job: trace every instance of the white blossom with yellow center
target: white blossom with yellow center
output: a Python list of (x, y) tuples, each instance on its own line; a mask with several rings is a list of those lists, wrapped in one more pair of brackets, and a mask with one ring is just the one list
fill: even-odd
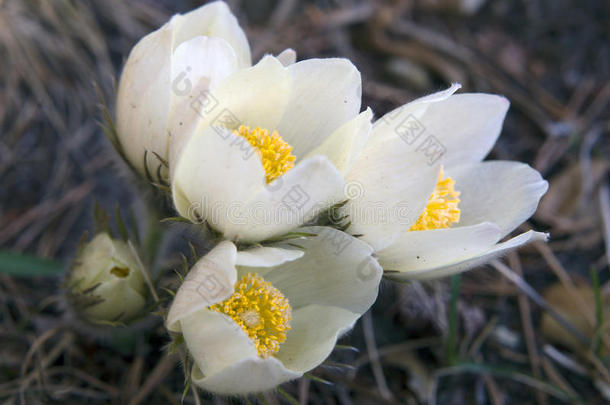
[[(170, 136), (178, 137), (187, 128), (191, 128), (205, 111), (205, 94), (233, 73), (251, 66), (251, 53), (248, 41), (236, 18), (224, 2), (214, 1), (183, 15), (177, 14), (160, 28), (141, 39), (132, 50), (122, 72), (118, 89), (116, 129), (120, 146), (129, 163), (144, 176), (147, 170), (154, 174), (161, 162), (155, 155), (166, 161), (170, 160)], [(296, 57), (294, 51), (287, 50), (277, 57), (287, 64), (294, 62)]]
[[(463, 271), (491, 260), (504, 252), (530, 242), (547, 239), (547, 234), (530, 231), (498, 244), (502, 239), (532, 215), (548, 186), (537, 171), (523, 163), (504, 161), (482, 161), (493, 146), (500, 132), (509, 103), (504, 97), (487, 94), (452, 94), (461, 86), (454, 84), (448, 89), (416, 100), (389, 113), (374, 124), (368, 141), (347, 175), (345, 181), (358, 183), (364, 193), (344, 206), (342, 214), (349, 215), (352, 224), (348, 230), (373, 246), (377, 251), (380, 262), (391, 279), (420, 279), (441, 277)], [(392, 215), (388, 221), (376, 221), (360, 214), (377, 201), (382, 201)], [(395, 212), (391, 210), (395, 207), (407, 208)]]
[(257, 242), (286, 233), (311, 220), (323, 210), (344, 200), (344, 175), (365, 142), (371, 127), (372, 112), (368, 109), (360, 114), (361, 88), (360, 74), (350, 61), (343, 59), (313, 59), (286, 65), (273, 56), (266, 56), (252, 68), (239, 70), (217, 85), (209, 95), (215, 106), (213, 113), (202, 115), (196, 126), (189, 130), (175, 131), (170, 144), (170, 172), (174, 205), (180, 215), (195, 222), (205, 222), (231, 240)]
[[(372, 304), (376, 298), (382, 273), (381, 267), (372, 256), (372, 248), (363, 242), (331, 228), (309, 227), (298, 230), (318, 236), (295, 240), (303, 249), (295, 250), (279, 246), (258, 248), (237, 252), (235, 245), (227, 241), (222, 242), (194, 265), (187, 275), (170, 308), (166, 323), (169, 330), (181, 334), (194, 363), (191, 373), (192, 382), (208, 391), (219, 394), (245, 394), (269, 390), (282, 383), (299, 377), (323, 362), (333, 349), (338, 338), (353, 327), (354, 323)], [(338, 255), (332, 240), (346, 241), (345, 249)]]

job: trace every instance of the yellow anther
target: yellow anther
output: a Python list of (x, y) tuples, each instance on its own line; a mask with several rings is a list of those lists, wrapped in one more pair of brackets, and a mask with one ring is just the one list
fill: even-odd
[(292, 153), (292, 146), (287, 143), (282, 138), (275, 130), (270, 134), (268, 130), (257, 127), (254, 130), (247, 126), (241, 125), (238, 129), (233, 131), (237, 135), (244, 137), (256, 150), (262, 162), (266, 175), (266, 182), (269, 183), (289, 170), (293, 167), (296, 158)]
[(291, 310), (288, 300), (281, 292), (257, 274), (249, 273), (236, 283), (233, 295), (221, 303), (213, 305), (210, 309), (220, 312), (232, 318), (253, 341), (260, 357), (266, 358), (274, 354), (279, 350), (280, 344), (286, 340), (286, 333), (290, 330)]
[(441, 167), (437, 183), (433, 192), (424, 210), (415, 223), (410, 229), (410, 231), (430, 230), (432, 229), (447, 228), (453, 223), (459, 222), (460, 218), (460, 209), (458, 208), (460, 192), (454, 190), (455, 181), (449, 177), (444, 177), (443, 167)]

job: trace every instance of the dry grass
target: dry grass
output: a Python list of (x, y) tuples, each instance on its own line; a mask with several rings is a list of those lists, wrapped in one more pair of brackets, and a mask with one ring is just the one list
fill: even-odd
[[(469, 272), (459, 280), (407, 285), (383, 284), (379, 301), (343, 342), (360, 350), (338, 347), (326, 364), (313, 371), (310, 377), (282, 386), (284, 393), (304, 403), (379, 403), (498, 404), (609, 403), (610, 372), (603, 348), (610, 338), (607, 332), (594, 336), (600, 350), (563, 346), (562, 336), (547, 336), (540, 327), (543, 314), (565, 318), (558, 305), (540, 297), (546, 287), (561, 282), (575, 312), (594, 330), (598, 325), (595, 305), (582, 299), (575, 289), (582, 284), (592, 286), (591, 273), (598, 275), (600, 296), (609, 295), (610, 205), (608, 201), (610, 69), (609, 8), (607, 2), (567, 0), (489, 1), (472, 17), (458, 12), (459, 0), (382, 1), (304, 0), (230, 2), (248, 31), (256, 60), (265, 52), (277, 53), (287, 47), (296, 48), (299, 57), (346, 56), (362, 70), (364, 102), (380, 115), (401, 103), (459, 80), (466, 90), (505, 94), (513, 103), (502, 135), (491, 157), (529, 162), (550, 180), (551, 188), (533, 219), (522, 227), (550, 231), (551, 243), (526, 248), (487, 268)], [(0, 82), (0, 185), (0, 244), (1, 248), (69, 260), (84, 230), (93, 230), (92, 198), (111, 211), (118, 201), (123, 213), (143, 207), (96, 122), (100, 116), (94, 82), (109, 101), (113, 99), (113, 85), (123, 60), (137, 39), (165, 21), (172, 13), (191, 9), (197, 2), (93, 0), (86, 1), (0, 0)], [(8, 404), (68, 403), (180, 404), (185, 384), (176, 360), (162, 352), (169, 340), (158, 317), (140, 327), (97, 336), (66, 314), (59, 289), (60, 277), (25, 278), (0, 274), (0, 402)], [(183, 403), (224, 403), (241, 402), (188, 391)], [(291, 401), (280, 392), (251, 400), (270, 404)], [(568, 320), (564, 328), (570, 336), (583, 334)], [(158, 267), (173, 267), (171, 260)]]

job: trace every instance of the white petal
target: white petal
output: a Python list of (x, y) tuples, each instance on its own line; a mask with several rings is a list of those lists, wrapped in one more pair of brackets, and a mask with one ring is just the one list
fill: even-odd
[[(441, 160), (447, 168), (454, 165), (480, 161), (489, 153), (500, 133), (509, 104), (508, 100), (504, 97), (490, 94), (473, 93), (453, 95), (445, 100), (430, 104), (425, 113), (420, 120), (425, 130), (421, 137), (433, 136), (445, 150)], [(422, 142), (416, 147), (422, 149), (428, 146)]]
[(489, 153), (501, 130), (504, 118), (510, 103), (503, 97), (495, 95), (478, 93), (451, 95), (459, 86), (455, 85), (445, 91), (416, 100), (389, 113), (375, 123), (370, 144), (374, 146), (397, 137), (404, 140), (412, 149), (427, 156), (430, 163), (438, 161), (448, 167), (454, 165), (480, 161)]
[(431, 279), (443, 277), (463, 272), (472, 268), (483, 265), (509, 251), (529, 243), (547, 240), (548, 234), (532, 231), (528, 231), (517, 236), (505, 242), (497, 244), (489, 249), (474, 256), (462, 258), (458, 261), (433, 268), (419, 271), (409, 272), (393, 273), (387, 274), (388, 278), (398, 280), (423, 279)]
[(220, 37), (229, 43), (235, 51), (240, 68), (250, 67), (251, 62), (250, 48), (245, 34), (239, 25), (238, 21), (224, 2), (218, 1), (200, 7), (190, 12), (183, 15), (176, 15), (171, 19), (176, 31), (174, 43), (174, 48), (186, 41), (197, 36)]
[(454, 82), (447, 89), (436, 92), (419, 98), (407, 104), (408, 105), (429, 104), (439, 102), (447, 99), (451, 96), (462, 87), (460, 83)]
[(373, 127), (373, 133), (371, 136), (371, 146), (384, 142), (389, 139), (393, 139), (398, 136), (404, 139), (408, 143), (413, 143), (419, 136), (422, 131), (425, 130), (419, 121), (432, 103), (436, 103), (447, 99), (454, 93), (461, 88), (461, 84), (453, 83), (449, 88), (417, 99), (397, 108), (386, 114), (380, 119), (376, 121)]
[[(202, 36), (197, 36), (178, 45), (173, 54), (172, 61), (172, 82), (174, 85), (174, 93), (187, 93), (185, 90), (191, 80), (196, 81), (201, 77), (207, 77), (209, 80), (209, 88), (212, 88), (231, 74), (238, 70), (237, 58), (233, 49), (226, 41), (221, 38), (208, 37)], [(182, 83), (184, 87), (177, 86)], [(180, 82), (183, 80), (187, 82)]]
[(280, 361), (272, 356), (266, 359), (256, 358), (247, 358), (228, 367), (217, 373), (210, 375), (203, 375), (194, 365), (192, 374), (193, 382), (198, 386), (207, 391), (218, 394), (229, 395), (255, 393), (270, 390), (285, 382), (301, 377), (302, 373), (293, 372), (282, 365)]
[[(174, 52), (172, 60), (172, 102), (169, 115), (168, 134), (172, 134), (172, 142), (183, 144), (191, 137), (202, 115), (203, 104), (211, 89), (238, 69), (236, 56), (233, 49), (224, 39), (198, 36), (179, 45)], [(170, 162), (170, 167), (174, 167), (176, 162)]]
[(286, 233), (308, 221), (325, 209), (341, 201), (343, 197), (344, 179), (332, 164), (323, 156), (315, 156), (304, 161), (299, 162), (295, 167), (263, 188), (247, 202), (239, 213), (224, 230), (225, 237), (252, 242), (263, 240)]
[(197, 262), (190, 270), (172, 302), (166, 322), (169, 331), (180, 332), (180, 326), (179, 321), (184, 318), (209, 306), (222, 301), (232, 295), (237, 278), (237, 272), (235, 268), (236, 256), (236, 247), (231, 242), (223, 241)]
[(338, 338), (353, 327), (359, 315), (345, 309), (331, 306), (314, 305), (298, 308), (292, 313), (293, 317), (286, 341), (280, 346), (280, 350), (276, 356), (289, 369), (303, 373), (313, 369), (324, 361), (332, 351)]
[(220, 232), (225, 232), (237, 222), (242, 226), (249, 225), (240, 221), (239, 215), (246, 201), (265, 185), (265, 173), (259, 157), (245, 138), (234, 134), (228, 129), (217, 127), (209, 127), (201, 133), (198, 133), (189, 140), (177, 163), (172, 184), (172, 193), (175, 206), (180, 215), (194, 222), (204, 220)]
[(189, 352), (203, 375), (214, 375), (246, 359), (258, 357), (254, 343), (240, 327), (229, 317), (219, 312), (204, 308), (180, 320), (183, 337)]
[(304, 248), (305, 255), (300, 259), (280, 265), (265, 275), (265, 279), (270, 282), (287, 297), (293, 310), (313, 304), (340, 307), (357, 314), (362, 314), (371, 306), (377, 296), (382, 270), (380, 265), (372, 257), (372, 248), (363, 242), (335, 229), (322, 227), (299, 228), (300, 232), (314, 233), (318, 236), (293, 241)]
[(130, 163), (143, 175), (145, 174), (144, 161), (144, 155), (147, 150), (150, 172), (155, 172), (159, 162), (154, 160), (152, 151), (167, 159), (167, 131), (168, 115), (171, 97), (171, 63), (173, 32), (171, 25), (167, 24), (158, 30), (151, 33), (140, 40), (132, 50), (123, 69), (120, 80), (117, 98), (117, 118), (116, 122), (119, 139), (122, 149)]
[(292, 49), (291, 48), (287, 48), (278, 55), (277, 58), (284, 66), (288, 66), (295, 63), (296, 61), (297, 56), (296, 52)]
[(459, 207), (461, 211), (459, 226), (471, 225), (486, 221), (492, 222), (498, 225), (501, 231), (500, 237), (503, 237), (529, 218), (535, 211), (542, 196), (548, 188), (548, 184), (537, 171), (524, 163), (507, 161), (487, 161), (447, 169), (446, 174), (456, 180), (455, 189), (461, 192)]
[[(266, 56), (256, 65), (250, 68), (240, 70), (231, 75), (214, 88), (209, 93), (197, 95), (196, 99), (188, 107), (195, 109), (199, 116), (198, 123), (194, 133), (199, 134), (211, 126), (219, 126), (234, 129), (243, 124), (253, 127), (259, 126), (271, 130), (276, 127), (282, 116), (288, 102), (290, 87), (290, 79), (287, 69), (272, 56)], [(170, 164), (178, 161), (181, 152), (189, 138), (170, 133)], [(173, 178), (173, 167), (170, 172)]]
[(216, 88), (212, 92), (211, 96), (218, 101), (217, 109), (229, 111), (237, 120), (237, 122), (217, 121), (215, 114), (223, 111), (215, 111), (207, 116), (212, 125), (222, 125), (232, 129), (237, 128), (240, 124), (252, 126), (259, 126), (270, 130), (276, 127), (283, 115), (290, 97), (290, 76), (288, 70), (273, 56), (267, 55), (253, 67), (240, 70), (230, 76)]
[(311, 59), (293, 64), (287, 68), (290, 72), (292, 83), (290, 100), (283, 117), (277, 128), (278, 132), (287, 142), (293, 146), (293, 152), (297, 158), (303, 157), (310, 151), (317, 146), (341, 125), (355, 117), (360, 110), (361, 98), (361, 83), (360, 74), (356, 67), (346, 59)]
[(351, 226), (347, 230), (353, 235), (357, 235), (378, 250), (388, 246), (415, 222), (425, 207), (438, 179), (438, 165), (428, 165), (424, 154), (417, 152), (401, 139), (396, 137), (374, 146), (367, 145), (361, 155), (351, 169), (346, 178), (346, 197), (350, 198), (349, 202), (343, 207), (342, 212), (350, 217)]
[(250, 267), (271, 267), (279, 265), (283, 263), (295, 260), (300, 258), (304, 255), (303, 251), (296, 249), (286, 249), (274, 247), (268, 247), (260, 246), (248, 250), (238, 251), (237, 256), (236, 265)]
[(345, 176), (360, 155), (369, 137), (372, 126), (371, 121), (373, 114), (370, 108), (364, 111), (353, 119), (345, 123), (336, 130), (318, 146), (308, 153), (305, 158), (315, 155), (326, 155), (333, 165)]
[(464, 257), (469, 257), (485, 251), (495, 244), (501, 237), (501, 231), (497, 225), (490, 223), (482, 223), (477, 225), (424, 231), (406, 231), (390, 246), (378, 252), (380, 262), (385, 271), (397, 271), (409, 273), (437, 267), (458, 261)]

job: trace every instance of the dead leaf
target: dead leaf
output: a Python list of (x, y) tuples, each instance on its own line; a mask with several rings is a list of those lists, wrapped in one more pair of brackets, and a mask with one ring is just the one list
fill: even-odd
[[(565, 318), (584, 335), (590, 340), (594, 339), (595, 330), (595, 326), (590, 323), (583, 314), (578, 303), (573, 300), (572, 296), (566, 288), (562, 284), (558, 282), (546, 290), (543, 295), (545, 299), (552, 308)], [(542, 334), (550, 341), (563, 345), (577, 352), (581, 352), (590, 349), (584, 345), (547, 313), (542, 316), (541, 324)], [(592, 287), (583, 283), (578, 283), (573, 291), (586, 303), (587, 310), (590, 311), (590, 316), (595, 319), (596, 307), (594, 293)], [(610, 332), (610, 294), (602, 297), (603, 316), (602, 329), (606, 335)], [(604, 353), (610, 353), (610, 347), (606, 346), (602, 349)]]

